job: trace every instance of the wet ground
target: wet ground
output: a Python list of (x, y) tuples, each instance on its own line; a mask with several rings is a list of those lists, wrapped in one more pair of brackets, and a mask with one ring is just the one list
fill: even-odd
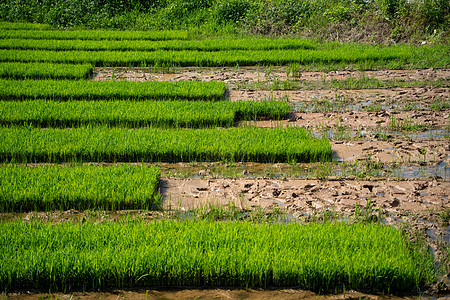
[[(95, 300), (119, 300), (123, 299), (174, 300), (204, 299), (255, 300), (267, 300), (271, 299), (278, 300), (286, 300), (303, 299), (307, 300), (318, 299), (325, 300), (356, 299), (381, 300), (388, 299), (396, 300), (399, 299), (410, 300), (417, 299), (417, 297), (401, 297), (389, 296), (371, 295), (353, 291), (349, 291), (344, 294), (332, 295), (319, 295), (312, 292), (292, 289), (272, 290), (260, 290), (220, 289), (175, 289), (171, 290), (156, 290), (130, 291), (120, 290), (108, 292), (92, 292), (65, 294), (32, 294), (34, 293), (3, 296), (6, 299), (14, 300), (18, 299), (29, 300), (41, 298), (42, 299), (72, 299)], [(444, 298), (424, 295), (420, 299), (446, 299)], [(0, 299), (3, 299), (1, 294)]]
[(337, 80), (370, 78), (382, 81), (394, 80), (399, 81), (411, 81), (416, 80), (427, 81), (448, 80), (450, 77), (450, 69), (400, 70), (363, 71), (341, 71), (319, 72), (308, 72), (300, 70), (293, 70), (288, 67), (245, 67), (237, 68), (233, 67), (227, 68), (172, 68), (165, 70), (154, 70), (150, 68), (109, 68), (102, 67), (94, 69), (94, 80), (124, 80), (145, 81), (149, 80), (164, 81), (198, 80), (201, 81), (222, 81), (229, 84), (240, 84), (252, 82), (272, 82), (277, 79), (282, 80), (292, 79), (297, 81), (320, 82)]

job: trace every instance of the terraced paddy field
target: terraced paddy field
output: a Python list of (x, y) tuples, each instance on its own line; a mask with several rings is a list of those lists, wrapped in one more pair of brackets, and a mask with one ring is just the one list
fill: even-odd
[(313, 298), (324, 293), (331, 299), (343, 297), (436, 297), (449, 296), (450, 184), (449, 169), (450, 139), (449, 46), (406, 46), (384, 47), (322, 44), (305, 40), (191, 40), (182, 32), (113, 32), (40, 30), (36, 36), (31, 30), (4, 29), (0, 35), (0, 141), (0, 253), (0, 285), (4, 298), (74, 297), (87, 298), (185, 298), (200, 297), (265, 299)]

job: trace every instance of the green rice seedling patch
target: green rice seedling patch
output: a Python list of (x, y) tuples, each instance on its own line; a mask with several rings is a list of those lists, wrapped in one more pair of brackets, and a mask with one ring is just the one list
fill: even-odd
[(160, 41), (130, 40), (108, 41), (102, 40), (98, 41), (86, 40), (58, 40), (52, 39), (48, 40), (38, 39), (0, 39), (0, 49), (31, 50), (48, 50), (67, 51), (71, 50), (96, 51), (141, 51), (174, 50), (220, 51), (229, 50), (262, 50), (303, 49), (314, 49), (317, 47), (315, 42), (305, 39), (287, 39), (248, 38), (244, 39), (226, 39), (204, 40), (176, 40)]
[(28, 23), (4, 22), (0, 22), (0, 30), (47, 30), (51, 29), (50, 25), (46, 24), (32, 23)]
[(188, 32), (179, 30), (153, 31), (119, 31), (97, 30), (42, 30), (38, 31), (26, 30), (4, 30), (0, 30), (0, 39), (44, 39), (67, 40), (152, 40), (156, 41), (163, 40), (183, 40), (188, 38)]
[(356, 48), (346, 47), (328, 50), (269, 50), (265, 51), (259, 50), (238, 50), (209, 52), (205, 51), (164, 51), (160, 50), (149, 52), (127, 51), (56, 51), (34, 50), (0, 50), (0, 61), (35, 62), (78, 63), (90, 63), (96, 66), (145, 66), (164, 65), (185, 67), (190, 66), (220, 67), (225, 66), (282, 65), (286, 65), (294, 63), (305, 64), (330, 64), (343, 62), (347, 63), (378, 62), (383, 62), (394, 60), (398, 63), (406, 64), (412, 55), (411, 49), (405, 47), (387, 48), (376, 47), (360, 49)]
[(224, 96), (225, 86), (223, 82), (198, 82), (194, 81), (164, 82), (149, 81), (143, 82), (113, 81), (80, 81), (58, 80), (25, 80), (21, 81), (9, 80), (0, 80), (0, 99), (7, 100), (45, 99), (54, 100), (106, 100), (111, 99), (156, 100), (222, 100)]
[(96, 127), (60, 129), (40, 129), (29, 127), (0, 128), (0, 162), (50, 162), (79, 161), (114, 162), (118, 161), (129, 162), (154, 162), (165, 161), (169, 162), (188, 161), (221, 161), (296, 162), (330, 161), (332, 156), (331, 145), (328, 140), (313, 138), (309, 132), (302, 128), (254, 128), (250, 127), (223, 129), (161, 129), (145, 128), (135, 129)]
[(57, 209), (62, 210), (75, 209), (79, 210), (90, 209), (110, 209), (114, 210), (123, 209), (141, 209), (158, 208), (162, 202), (158, 190), (160, 171), (158, 167), (151, 167), (123, 165), (106, 167), (86, 165), (25, 167), (4, 165), (0, 167), (0, 212), (40, 210), (52, 210)]
[(4, 63), (0, 63), (0, 78), (13, 79), (84, 79), (88, 78), (92, 75), (93, 69), (90, 64), (75, 65), (71, 64), (34, 63)]
[(33, 100), (29, 101), (0, 101), (0, 125), (28, 125), (40, 127), (76, 127), (88, 125), (101, 125), (131, 127), (187, 127), (191, 128), (210, 127), (232, 127), (237, 120), (257, 120), (263, 118), (279, 120), (288, 118), (291, 108), (289, 102), (279, 101), (244, 101), (240, 102), (218, 101), (214, 102), (206, 101), (86, 101), (71, 101), (61, 102), (49, 100)]
[(365, 292), (384, 293), (417, 293), (434, 279), (433, 262), (430, 253), (412, 245), (395, 228), (374, 224), (311, 223), (307, 225), (291, 224), (236, 222), (176, 221), (167, 220), (154, 222), (128, 221), (94, 223), (65, 223), (54, 225), (50, 223), (40, 223), (4, 222), (0, 228), (0, 252), (0, 284), (4, 290), (21, 289), (59, 290), (68, 291), (80, 289), (160, 287), (188, 286), (193, 287), (238, 287), (245, 288), (292, 287), (320, 292), (334, 292), (351, 289)]

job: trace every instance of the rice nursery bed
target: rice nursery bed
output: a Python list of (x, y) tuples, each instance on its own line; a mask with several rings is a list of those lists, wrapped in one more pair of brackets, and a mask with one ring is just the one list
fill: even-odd
[(361, 291), (388, 293), (417, 292), (434, 277), (432, 260), (429, 253), (405, 240), (396, 229), (377, 224), (333, 224), (329, 223), (301, 225), (297, 224), (253, 224), (248, 222), (164, 221), (149, 222), (128, 220), (116, 222), (65, 224), (8, 222), (0, 225), (0, 250), (3, 254), (0, 258), (0, 285), (4, 291), (27, 288), (56, 291), (80, 289), (158, 287), (188, 286), (193, 287), (240, 287), (245, 288), (292, 287), (322, 292), (332, 292), (354, 289)]
[[(123, 31), (101, 30), (43, 30), (36, 25), (32, 26), (28, 24), (26, 25), (15, 25), (16, 29), (10, 30), (5, 30), (5, 28), (1, 28), (0, 33), (0, 39), (39, 39), (72, 40), (152, 40), (156, 41), (163, 40), (183, 40), (188, 38), (188, 32), (180, 30), (144, 31)], [(22, 26), (29, 28), (24, 29), (18, 29)], [(37, 26), (40, 30), (28, 30), (31, 29), (35, 29)]]
[(143, 82), (113, 81), (88, 81), (80, 80), (76, 81), (66, 80), (0, 80), (0, 99), (10, 101), (17, 100), (40, 99), (63, 100), (98, 100), (117, 99), (154, 100), (224, 100), (225, 84), (221, 82), (198, 82), (194, 81), (162, 82), (151, 81)]
[(260, 50), (303, 49), (314, 49), (318, 46), (313, 41), (305, 39), (278, 39), (256, 38), (248, 38), (244, 39), (236, 39), (192, 40), (151, 41), (141, 40), (100, 41), (86, 40), (25, 39), (0, 39), (0, 49), (31, 50), (52, 50), (63, 51), (74, 50), (97, 51), (145, 51), (168, 50), (187, 50), (210, 51), (239, 50)]
[(313, 138), (309, 132), (302, 128), (273, 128), (269, 129), (249, 127), (245, 128), (215, 129), (158, 129), (150, 128), (136, 129), (93, 127), (61, 129), (40, 129), (29, 127), (0, 128), (0, 162), (43, 162), (80, 161), (113, 162), (117, 161), (132, 162), (185, 161), (248, 161), (271, 162), (291, 162), (330, 161), (332, 156), (331, 145), (328, 140)]
[(170, 66), (185, 67), (189, 66), (210, 67), (273, 65), (282, 65), (295, 64), (325, 66), (336, 64), (356, 64), (359, 69), (365, 69), (382, 68), (387, 65), (391, 68), (395, 69), (430, 66), (437, 67), (444, 67), (450, 64), (449, 54), (450, 50), (448, 46), (433, 46), (417, 48), (409, 46), (401, 46), (381, 47), (377, 46), (369, 47), (345, 46), (335, 48), (311, 50), (235, 50), (211, 51), (187, 51), (157, 50), (148, 52), (136, 51), (60, 51), (38, 50), (0, 50), (0, 61), (7, 62), (40, 62), (63, 63), (89, 63), (96, 67), (107, 66), (136, 66), (140, 67), (153, 66)]
[[(129, 209), (140, 209), (159, 208), (161, 204), (161, 197), (158, 190), (160, 171), (157, 167), (121, 165), (104, 167), (87, 165), (47, 166), (29, 167), (9, 165), (2, 165), (0, 169), (0, 212), (31, 211), (45, 211), (58, 209), (63, 210), (75, 209), (79, 210), (90, 209), (110, 210)], [(0, 266), (0, 272), (4, 269)]]
[(63, 64), (41, 63), (0, 63), (0, 78), (13, 79), (86, 79), (90, 78), (93, 72), (93, 67), (89, 64), (73, 65), (75, 64)]
[(49, 100), (32, 100), (30, 101), (0, 101), (0, 124), (5, 125), (30, 125), (40, 127), (66, 127), (92, 125), (103, 125), (133, 127), (187, 127), (191, 128), (210, 127), (230, 127), (240, 120), (257, 120), (263, 118), (267, 118), (275, 120), (286, 119), (289, 115), (291, 108), (290, 103), (283, 101), (241, 101), (237, 102), (221, 101), (214, 102), (206, 101), (119, 101), (112, 100), (108, 101), (72, 101), (60, 102)]

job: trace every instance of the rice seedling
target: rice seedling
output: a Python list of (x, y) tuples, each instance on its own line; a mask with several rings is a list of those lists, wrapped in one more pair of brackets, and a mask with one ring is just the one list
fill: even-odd
[(0, 99), (5, 100), (19, 100), (38, 99), (61, 100), (97, 100), (120, 99), (149, 100), (222, 100), (224, 96), (225, 86), (223, 82), (198, 82), (194, 81), (164, 82), (149, 81), (143, 82), (113, 81), (97, 81), (41, 80), (25, 80), (21, 81), (7, 80), (0, 80)]
[(304, 128), (255, 128), (249, 127), (222, 129), (154, 129), (150, 128), (134, 129), (95, 127), (60, 129), (38, 129), (29, 127), (0, 128), (0, 162), (43, 162), (86, 161), (114, 162), (119, 161), (127, 162), (190, 161), (220, 161), (297, 162), (330, 161), (332, 153), (330, 141), (324, 139), (315, 139)]
[(150, 167), (123, 165), (106, 167), (87, 165), (59, 166), (48, 166), (30, 167), (3, 165), (0, 169), (0, 212), (40, 210), (47, 211), (57, 209), (62, 210), (75, 209), (79, 210), (90, 209), (141, 209), (158, 208), (161, 204), (161, 197), (158, 190), (160, 171), (157, 167)]
[(71, 64), (35, 63), (0, 63), (0, 78), (13, 79), (83, 79), (88, 78), (92, 75), (93, 69), (90, 64), (75, 65)]
[(168, 30), (164, 31), (120, 31), (98, 30), (42, 30), (38, 31), (32, 30), (21, 30), (0, 30), (0, 39), (52, 39), (75, 40), (152, 40), (156, 41), (163, 40), (182, 40), (187, 39), (188, 35), (187, 31)]
[(101, 40), (84, 40), (30, 39), (0, 39), (0, 49), (31, 50), (48, 50), (67, 51), (71, 50), (96, 51), (141, 51), (174, 50), (220, 51), (229, 50), (262, 50), (303, 49), (316, 49), (315, 43), (309, 40), (303, 39), (270, 39), (264, 38), (252, 39), (246, 38), (244, 39), (225, 39), (203, 40), (175, 40), (159, 41), (137, 40), (119, 40), (115, 41)]
[(413, 53), (405, 46), (393, 48), (382, 48), (376, 47), (360, 49), (348, 47), (344, 47), (328, 50), (236, 50), (208, 52), (204, 51), (165, 51), (159, 50), (150, 52), (128, 51), (58, 51), (36, 50), (0, 50), (0, 61), (76, 63), (90, 63), (96, 66), (150, 66), (154, 65), (189, 66), (236, 66), (268, 65), (309, 64), (319, 63), (327, 65), (340, 62), (357, 63), (368, 61), (388, 61), (393, 60), (406, 63)]
[(88, 125), (101, 125), (131, 127), (141, 127), (145, 126), (156, 127), (187, 127), (191, 128), (210, 127), (232, 127), (237, 120), (254, 120), (265, 118), (278, 120), (289, 116), (290, 106), (288, 102), (274, 101), (243, 101), (239, 102), (219, 101), (214, 102), (206, 101), (109, 101), (71, 101), (61, 102), (49, 100), (33, 100), (29, 101), (0, 101), (0, 125), (28, 125), (40, 127), (76, 127)]
[(5, 22), (0, 22), (0, 30), (47, 30), (51, 29), (49, 25), (48, 24), (28, 23)]
[(90, 223), (64, 223), (55, 225), (43, 223), (4, 222), (0, 227), (0, 252), (0, 285), (5, 292), (14, 289), (69, 290), (80, 289), (159, 287), (183, 286), (200, 287), (236, 287), (245, 288), (292, 287), (320, 292), (334, 292), (348, 289), (380, 293), (409, 293), (422, 291), (429, 282), (435, 278), (431, 254), (405, 240), (397, 229), (376, 224), (311, 223), (307, 225), (239, 222), (173, 221), (169, 220), (149, 222), (125, 220), (116, 222)]

